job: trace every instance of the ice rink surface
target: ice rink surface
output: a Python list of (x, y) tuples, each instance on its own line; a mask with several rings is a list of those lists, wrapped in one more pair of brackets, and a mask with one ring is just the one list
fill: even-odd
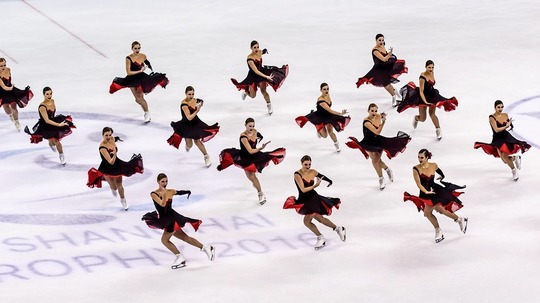
[[(539, 2), (535, 1), (234, 1), (0, 1), (1, 21), (0, 57), (6, 58), (16, 87), (31, 85), (36, 97), (20, 112), (22, 126), (35, 124), (43, 86), (52, 86), (58, 114), (71, 114), (77, 127), (63, 142), (67, 163), (63, 168), (45, 143), (30, 144), (28, 135), (16, 132), (7, 115), (0, 114), (0, 194), (0, 301), (5, 302), (323, 302), (537, 302), (540, 243), (538, 206), (540, 173), (540, 92), (538, 81), (540, 42)], [(411, 124), (416, 109), (399, 114), (390, 106), (390, 97), (384, 89), (366, 85), (356, 88), (355, 81), (372, 67), (371, 51), (376, 33), (382, 33), (397, 56), (406, 60), (410, 72), (401, 76), (396, 88), (417, 80), (427, 59), (435, 61), (436, 88), (446, 97), (456, 96), (460, 104), (455, 112), (438, 111), (444, 138), (438, 143), (430, 119), (413, 131)], [(450, 219), (438, 215), (446, 240), (435, 245), (433, 228), (411, 202), (403, 203), (403, 192), (418, 193), (411, 171), (420, 148), (428, 148), (450, 182), (467, 185), (459, 215), (470, 217), (466, 236)], [(154, 180), (160, 171), (169, 174), (169, 188), (190, 189), (194, 195), (175, 198), (173, 207), (184, 215), (204, 220), (197, 234), (187, 226), (187, 233), (217, 248), (216, 260), (211, 262), (195, 248), (177, 241), (187, 259), (187, 268), (170, 270), (173, 257), (160, 242), (160, 231), (150, 230), (140, 218), (154, 207), (148, 193), (158, 187)], [(319, 194), (342, 198), (341, 208), (329, 218), (348, 229), (347, 242), (340, 242), (334, 231), (318, 225), (329, 242), (323, 250), (313, 251), (315, 240), (294, 211), (281, 209), (286, 197), (298, 194), (292, 177), (304, 153), (313, 157), (313, 167), (335, 181), (332, 187), (318, 187)], [(348, 136), (362, 137), (361, 122), (371, 101), (389, 114), (383, 135), (394, 136), (399, 129), (413, 136), (405, 152), (386, 162), (393, 170), (396, 180), (380, 192), (375, 171), (361, 153), (344, 146)], [(234, 166), (219, 173), (216, 169), (220, 150), (236, 146), (246, 117), (254, 117), (257, 129), (271, 142), (267, 149), (284, 146), (288, 153), (282, 164), (268, 166), (259, 177), (269, 202), (258, 206), (256, 193), (242, 171)], [(128, 160), (132, 153), (142, 153), (146, 172), (125, 179), (126, 196), (131, 209), (126, 213), (105, 185), (102, 190), (86, 188), (86, 170), (99, 164), (98, 146), (103, 126), (111, 126), (125, 141), (118, 144), (120, 158)], [(169, 122), (180, 118), (179, 105), (187, 85), (193, 85), (205, 104), (199, 116), (210, 125), (218, 121), (222, 130), (206, 145), (214, 165), (207, 170), (199, 150), (174, 149), (165, 142), (172, 133)], [(156, 71), (166, 73), (171, 82), (165, 90), (159, 87), (146, 97), (153, 118), (149, 125), (142, 124), (142, 112), (127, 89), (109, 95), (108, 88), (114, 76), (125, 76), (124, 61), (133, 40), (138, 40)], [(472, 148), (475, 141), (491, 142), (491, 131), (487, 120), (496, 99), (503, 100), (515, 126), (514, 135), (534, 145), (524, 156), (519, 182), (512, 182), (510, 169), (499, 160)], [(253, 38), (270, 51), (263, 61), (269, 65), (289, 64), (290, 74), (278, 92), (270, 91), (275, 113), (269, 117), (261, 95), (243, 102), (229, 78), (243, 79), (247, 72), (245, 60)], [(336, 153), (330, 139), (317, 139), (313, 125), (299, 128), (293, 119), (314, 109), (321, 81), (329, 83), (335, 110), (348, 109), (353, 119), (345, 130), (337, 134), (343, 151)]]

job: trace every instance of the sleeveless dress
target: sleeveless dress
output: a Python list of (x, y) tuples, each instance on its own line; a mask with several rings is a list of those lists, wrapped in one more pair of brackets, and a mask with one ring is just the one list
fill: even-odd
[[(295, 209), (299, 214), (304, 215), (314, 214), (314, 213), (322, 215), (331, 215), (333, 206), (338, 210), (341, 203), (340, 198), (334, 198), (330, 197), (320, 196), (314, 189), (304, 193), (300, 189), (300, 188), (296, 182), (295, 183), (299, 193), (297, 199), (293, 196), (288, 197), (283, 206), (283, 209)], [(314, 180), (307, 181), (302, 178), (302, 180), (304, 187), (308, 187), (314, 185)], [(295, 172), (295, 175), (301, 176), (299, 172)]]
[(240, 145), (240, 149), (230, 148), (222, 150), (219, 157), (220, 159), (220, 163), (217, 168), (220, 171), (234, 164), (236, 166), (250, 172), (257, 172), (261, 173), (264, 168), (269, 165), (271, 160), (276, 165), (282, 162), (286, 154), (286, 148), (278, 148), (270, 152), (264, 152), (260, 151), (254, 154), (250, 154), (240, 139), (247, 138), (251, 148), (256, 148), (257, 143), (261, 141), (264, 137), (257, 131), (257, 138), (255, 141), (251, 141), (247, 136), (243, 135), (239, 138)]
[[(497, 132), (492, 128), (493, 135), (491, 143), (475, 142), (474, 147), (475, 149), (482, 148), (486, 154), (488, 154), (498, 158), (500, 157), (497, 149), (509, 155), (514, 154), (520, 151), (523, 153), (527, 151), (531, 148), (531, 145), (524, 141), (521, 141), (512, 136), (506, 129), (500, 132)], [(496, 120), (497, 127), (502, 127), (507, 123), (501, 123), (495, 119), (493, 115), (488, 116)]]
[(181, 142), (183, 138), (199, 139), (203, 142), (206, 142), (213, 138), (219, 131), (218, 122), (210, 126), (204, 122), (196, 115), (191, 121), (186, 116), (183, 107), (187, 107), (190, 113), (193, 114), (196, 110), (196, 108), (192, 108), (187, 104), (181, 104), (181, 112), (182, 118), (180, 121), (172, 122), (170, 124), (174, 131), (173, 135), (167, 140), (168, 143), (178, 149)]
[[(108, 150), (106, 146), (100, 146), (99, 148), (101, 160), (100, 167), (99, 165), (98, 169), (92, 168), (88, 171), (88, 177), (87, 186), (91, 188), (95, 187), (100, 188), (102, 187), (102, 182), (105, 176), (110, 177), (117, 177), (124, 176), (128, 177), (136, 173), (144, 173), (143, 160), (140, 154), (133, 154), (131, 159), (127, 162), (123, 161), (117, 157), (114, 164), (110, 164), (104, 157), (101, 153), (101, 150), (104, 149), (108, 151), (110, 157), (114, 156), (113, 155), (112, 150)], [(116, 152), (118, 149), (116, 146)]]
[[(302, 128), (308, 121), (315, 125), (318, 132), (323, 129), (326, 124), (331, 124), (337, 132), (342, 131), (349, 123), (351, 119), (349, 116), (336, 115), (329, 112), (320, 105), (326, 101), (322, 100), (318, 100), (316, 104), (316, 111), (313, 111), (305, 116), (300, 116), (295, 119), (296, 123)], [(329, 104), (330, 107), (333, 104)]]
[[(439, 108), (443, 107), (445, 111), (450, 111), (455, 110), (458, 105), (458, 100), (454, 97), (449, 99), (444, 97), (440, 95), (438, 90), (434, 88), (435, 81), (427, 80), (424, 76), (420, 76), (421, 79), (424, 79), (424, 95), (426, 100), (429, 104), (434, 105)], [(400, 91), (402, 98), (397, 107), (397, 111), (400, 113), (404, 111), (409, 108), (413, 108), (423, 106), (427, 106), (422, 100), (419, 93), (419, 88), (413, 82), (409, 82), (409, 83), (401, 88)]]
[(180, 214), (173, 209), (172, 208), (172, 199), (168, 199), (165, 208), (153, 200), (156, 211), (146, 213), (141, 219), (141, 220), (145, 221), (148, 226), (153, 229), (162, 229), (169, 233), (171, 233), (183, 228), (186, 223), (190, 223), (196, 232), (202, 223), (202, 220), (186, 217)]
[[(112, 94), (117, 91), (124, 88), (129, 87), (135, 87), (139, 90), (146, 94), (147, 94), (154, 90), (155, 87), (159, 85), (164, 88), (168, 85), (169, 81), (165, 74), (161, 73), (153, 72), (149, 74), (143, 72), (136, 74), (132, 75), (128, 75), (124, 78), (116, 77), (110, 86), (109, 93)], [(129, 56), (125, 57), (130, 61), (130, 71), (138, 71), (142, 69), (143, 65), (133, 61)], [(146, 60), (147, 64), (149, 64), (148, 60)]]
[[(0, 87), (0, 106), (6, 104), (16, 103), (20, 108), (24, 108), (33, 97), (34, 95), (29, 86), (22, 90), (14, 86), (13, 86), (11, 91), (7, 91)], [(7, 78), (0, 77), (0, 79), (4, 84), (6, 86), (11, 86), (11, 77)]]
[(375, 52), (379, 52), (385, 57), (387, 53), (378, 51), (380, 50), (372, 49), (372, 56), (374, 63), (374, 65), (370, 71), (363, 77), (359, 78), (356, 84), (357, 88), (364, 83), (371, 84), (378, 87), (384, 87), (391, 84), (399, 82), (398, 77), (402, 74), (408, 72), (408, 68), (405, 65), (405, 60), (399, 59), (393, 54), (389, 59), (385, 62), (381, 60), (376, 56), (375, 57)]
[[(250, 58), (247, 61), (249, 70), (248, 74), (244, 80), (240, 82), (233, 78), (231, 78), (232, 83), (236, 86), (239, 91), (244, 89), (248, 94), (250, 86), (253, 91), (257, 91), (258, 84), (262, 82), (266, 82), (272, 87), (274, 91), (281, 87), (288, 74), (289, 69), (288, 65), (284, 65), (280, 68), (275, 66), (262, 66), (262, 60), (257, 60)], [(273, 78), (271, 81), (256, 74), (249, 64), (249, 61), (253, 61), (258, 70), (262, 73), (268, 76), (273, 73)]]
[[(71, 134), (72, 132), (71, 128), (77, 128), (73, 125), (71, 116), (55, 115), (55, 110), (52, 111), (47, 109), (45, 105), (41, 104), (38, 108), (39, 120), (32, 128), (31, 132), (27, 125), (24, 130), (24, 131), (31, 136), (29, 141), (32, 143), (37, 143), (42, 142), (43, 138), (48, 139), (53, 138), (59, 140)], [(60, 127), (46, 123), (44, 118), (39, 110), (42, 106), (46, 109), (48, 118), (53, 121), (59, 123), (64, 121), (68, 124), (66, 126)]]
[(369, 155), (366, 151), (383, 153), (383, 150), (389, 159), (395, 157), (399, 153), (405, 151), (407, 145), (411, 139), (409, 135), (401, 131), (398, 132), (396, 137), (385, 137), (374, 133), (366, 127), (366, 123), (371, 123), (375, 128), (379, 128), (370, 121), (366, 119), (364, 120), (363, 129), (364, 138), (359, 142), (355, 137), (349, 137), (350, 141), (345, 144), (352, 149), (359, 149), (368, 160)]
[(413, 202), (416, 206), (419, 212), (424, 210), (425, 205), (434, 206), (440, 204), (447, 210), (453, 213), (463, 207), (462, 202), (457, 198), (464, 192), (458, 192), (455, 190), (465, 188), (465, 186), (456, 185), (448, 182), (440, 181), (445, 187), (435, 183), (435, 175), (428, 176), (421, 174), (417, 168), (413, 167), (414, 170), (416, 170), (420, 177), (420, 181), (422, 186), (427, 189), (433, 189), (434, 194), (428, 194), (420, 192), (419, 196), (410, 195), (408, 192), (404, 192), (404, 202), (409, 201)]

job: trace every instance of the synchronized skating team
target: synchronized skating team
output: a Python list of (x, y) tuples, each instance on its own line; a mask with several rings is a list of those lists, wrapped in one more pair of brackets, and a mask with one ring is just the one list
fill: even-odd
[[(436, 108), (452, 111), (459, 105), (456, 97), (445, 98), (435, 89), (434, 62), (427, 59), (424, 72), (420, 74), (418, 84), (410, 82), (398, 90), (392, 85), (399, 82), (398, 77), (407, 71), (405, 60), (397, 59), (392, 48), (386, 49), (384, 36), (377, 33), (371, 54), (374, 62), (373, 68), (356, 82), (357, 87), (367, 84), (385, 88), (392, 98), (392, 104), (400, 113), (410, 108), (418, 108), (419, 112), (413, 119), (413, 128), (430, 117), (435, 127), (436, 140), (442, 140), (442, 134)], [(412, 168), (414, 179), (420, 192), (418, 196), (404, 192), (404, 201), (412, 201), (435, 228), (435, 243), (441, 242), (444, 238), (433, 210), (455, 221), (463, 233), (467, 232), (468, 217), (459, 217), (454, 213), (464, 206), (458, 197), (464, 187), (443, 181), (445, 176), (438, 164), (430, 161), (432, 154), (427, 148), (418, 151), (418, 164)], [(346, 240), (346, 228), (327, 219), (334, 207), (338, 209), (341, 202), (339, 198), (321, 196), (315, 190), (323, 181), (330, 187), (332, 180), (311, 167), (312, 159), (308, 154), (300, 159), (301, 167), (292, 175), (298, 191), (298, 197), (291, 196), (284, 202), (283, 209), (293, 208), (303, 217), (304, 225), (317, 236), (315, 250), (323, 248), (326, 244), (325, 238), (314, 223), (313, 219), (335, 231), (342, 242)], [(183, 216), (171, 208), (173, 195), (191, 195), (190, 191), (167, 188), (168, 176), (161, 172), (157, 177), (158, 188), (149, 194), (157, 210), (141, 217), (149, 227), (163, 229), (162, 242), (176, 257), (172, 269), (184, 267), (186, 262), (182, 254), (170, 240), (174, 236), (206, 253), (210, 260), (214, 260), (215, 248), (211, 245), (204, 245), (183, 231), (187, 222), (196, 230), (203, 221)], [(278, 165), (284, 158), (287, 151), (283, 147), (263, 152), (269, 143), (257, 129), (253, 118), (246, 118), (244, 131), (239, 136), (239, 148), (225, 148), (219, 155), (218, 172), (234, 164), (242, 169), (257, 191), (259, 204), (264, 205), (266, 199), (257, 175), (271, 162)], [(353, 149), (358, 149), (372, 164), (378, 176), (380, 191), (386, 187), (383, 170), (391, 183), (394, 179), (393, 171), (382, 159), (383, 151), (390, 160), (404, 150), (412, 137), (400, 130), (394, 138), (381, 135), (387, 119), (386, 113), (379, 113), (377, 104), (371, 103), (367, 109), (368, 114), (363, 120), (363, 140), (352, 137), (344, 144)], [(99, 167), (88, 170), (88, 186), (100, 188), (104, 179), (108, 183), (113, 196), (119, 196), (123, 209), (129, 209), (121, 179), (144, 171), (142, 156), (134, 154), (128, 162), (119, 159), (116, 142), (122, 141), (109, 126), (102, 129), (103, 138), (98, 148), (101, 159)], [(197, 116), (204, 105), (204, 100), (195, 97), (195, 88), (188, 86), (180, 106), (181, 120), (171, 123), (173, 133), (167, 142), (177, 149), (184, 139), (187, 152), (195, 145), (203, 155), (205, 167), (213, 165), (204, 144), (218, 133), (220, 128), (219, 124), (208, 125)], [(141, 53), (141, 44), (136, 41), (131, 44), (132, 53), (125, 60), (126, 76), (115, 78), (109, 88), (110, 94), (128, 87), (144, 112), (144, 123), (151, 122), (151, 116), (144, 96), (158, 86), (166, 87), (169, 81), (164, 73), (154, 72), (151, 64), (145, 54)], [(521, 166), (521, 155), (531, 147), (528, 143), (514, 138), (509, 131), (513, 128), (512, 120), (503, 110), (505, 105), (498, 99), (494, 104), (495, 111), (488, 119), (494, 135), (491, 143), (475, 142), (474, 148), (500, 159), (511, 169), (513, 181), (518, 181)], [(265, 49), (260, 49), (257, 40), (250, 43), (251, 53), (247, 56), (248, 74), (243, 81), (231, 80), (237, 89), (242, 92), (241, 98), (255, 98), (259, 88), (266, 102), (268, 114), (274, 113), (267, 86), (277, 91), (285, 81), (289, 71), (288, 64), (281, 67), (263, 65), (262, 55), (269, 52)], [(29, 134), (31, 143), (39, 143), (45, 138), (53, 152), (57, 152), (62, 165), (67, 164), (60, 139), (70, 135), (75, 127), (71, 116), (57, 115), (51, 87), (44, 87), (43, 92), (44, 99), (38, 106), (39, 121), (31, 128), (25, 127), (24, 131)], [(337, 153), (341, 151), (335, 132), (342, 132), (351, 120), (348, 110), (334, 111), (328, 83), (321, 83), (320, 88), (321, 94), (315, 105), (316, 109), (304, 116), (297, 117), (295, 121), (301, 128), (308, 122), (313, 123), (320, 138), (330, 137)], [(33, 97), (33, 93), (28, 85), (23, 91), (12, 84), (11, 73), (4, 58), (0, 58), (0, 99), (2, 107), (13, 123), (17, 131), (21, 130), (17, 107), (24, 108)], [(440, 184), (435, 182), (436, 174)]]

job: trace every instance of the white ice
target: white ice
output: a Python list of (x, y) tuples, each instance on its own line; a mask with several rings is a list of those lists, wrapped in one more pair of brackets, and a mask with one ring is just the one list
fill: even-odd
[[(0, 114), (0, 194), (0, 302), (412, 302), (537, 302), (539, 295), (540, 248), (538, 203), (540, 174), (538, 100), (517, 101), (539, 95), (539, 3), (534, 0), (512, 1), (283, 1), (142, 1), (138, 0), (88, 1), (51, 0), (47, 1), (1, 1), (0, 57), (6, 58), (18, 88), (30, 84), (36, 96), (21, 113), (22, 125), (34, 125), (43, 86), (52, 86), (59, 114), (73, 114), (77, 129), (63, 141), (67, 163), (63, 168), (45, 143), (30, 144), (27, 134), (17, 133), (6, 115)], [(457, 96), (459, 109), (448, 113), (438, 109), (444, 139), (437, 143), (430, 119), (413, 131), (411, 124), (415, 109), (398, 114), (390, 106), (390, 96), (381, 88), (365, 85), (357, 89), (354, 82), (373, 66), (370, 53), (376, 33), (382, 33), (398, 57), (406, 60), (410, 72), (401, 76), (397, 88), (417, 79), (427, 59), (435, 61), (436, 86), (445, 97)], [(418, 194), (411, 172), (420, 148), (429, 148), (449, 181), (467, 186), (459, 215), (470, 217), (468, 232), (464, 236), (450, 219), (438, 215), (446, 240), (435, 245), (433, 228), (411, 202), (403, 203), (403, 191)], [(181, 213), (205, 221), (197, 234), (187, 227), (187, 233), (217, 248), (217, 259), (210, 263), (204, 254), (175, 240), (187, 257), (187, 268), (170, 270), (174, 258), (160, 242), (160, 232), (148, 229), (139, 217), (154, 208), (148, 194), (157, 187), (155, 179), (159, 172), (168, 173), (171, 188), (192, 190), (192, 198), (176, 197), (173, 206)], [(313, 251), (314, 239), (294, 210), (281, 209), (286, 197), (297, 194), (292, 175), (304, 153), (313, 156), (313, 167), (331, 178), (335, 185), (318, 189), (319, 194), (340, 197), (343, 205), (329, 219), (348, 228), (347, 242), (341, 243), (334, 231), (319, 225), (329, 244), (321, 251)], [(383, 135), (392, 136), (400, 129), (414, 137), (405, 152), (388, 162), (396, 177), (381, 193), (372, 163), (344, 145), (349, 135), (361, 138), (361, 122), (371, 101), (389, 114)], [(268, 201), (263, 207), (257, 204), (257, 194), (240, 169), (232, 167), (220, 172), (215, 169), (221, 149), (238, 145), (238, 135), (243, 129), (243, 120), (255, 117), (257, 129), (272, 143), (267, 148), (287, 147), (287, 158), (277, 166), (270, 164), (259, 177)], [(130, 210), (125, 213), (105, 185), (102, 190), (86, 188), (86, 170), (99, 164), (98, 143), (103, 126), (110, 126), (126, 140), (118, 144), (120, 158), (127, 160), (133, 152), (143, 154), (146, 172), (124, 180)], [(206, 145), (214, 165), (204, 169), (202, 156), (195, 147), (190, 153), (170, 147), (165, 141), (171, 134), (170, 121), (179, 119), (179, 104), (187, 85), (195, 86), (196, 96), (206, 101), (200, 116), (207, 123), (219, 122), (222, 131)], [(108, 86), (115, 76), (124, 76), (124, 60), (134, 39), (139, 41), (156, 71), (166, 72), (171, 82), (165, 90), (158, 88), (147, 96), (153, 121), (144, 126), (141, 112), (128, 89), (109, 95)], [(515, 122), (515, 134), (535, 146), (524, 155), (519, 182), (512, 182), (510, 169), (497, 159), (472, 148), (475, 141), (491, 141), (488, 119), (495, 99), (502, 99)], [(270, 91), (275, 113), (267, 117), (262, 95), (243, 101), (229, 78), (243, 79), (248, 71), (245, 62), (253, 38), (269, 51), (264, 64), (290, 66), (290, 75), (278, 92)], [(343, 151), (337, 155), (330, 140), (317, 138), (312, 124), (300, 129), (293, 119), (314, 109), (321, 81), (329, 83), (335, 109), (348, 109), (353, 121), (338, 135)], [(67, 225), (71, 218), (90, 218), (109, 215), (110, 222)], [(48, 224), (36, 224), (44, 213)]]

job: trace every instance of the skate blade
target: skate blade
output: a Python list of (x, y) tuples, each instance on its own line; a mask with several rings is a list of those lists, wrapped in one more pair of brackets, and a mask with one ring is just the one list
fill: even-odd
[(264, 205), (267, 201), (268, 200), (264, 200), (259, 202), (260, 205)]
[(186, 266), (186, 264), (187, 263), (183, 262), (180, 264), (176, 265), (172, 265), (171, 268), (172, 269), (178, 269), (182, 268)]
[(323, 243), (323, 245), (318, 247), (315, 247), (315, 250), (319, 250), (325, 247), (326, 245), (326, 243)]
[(468, 219), (464, 220), (465, 222), (465, 226), (463, 232), (465, 235), (467, 230), (468, 224)]
[(210, 261), (214, 261), (215, 257), (215, 249), (213, 246), (211, 249), (211, 254)]
[(435, 239), (435, 243), (439, 243), (443, 241), (445, 239), (444, 236), (439, 239)]

